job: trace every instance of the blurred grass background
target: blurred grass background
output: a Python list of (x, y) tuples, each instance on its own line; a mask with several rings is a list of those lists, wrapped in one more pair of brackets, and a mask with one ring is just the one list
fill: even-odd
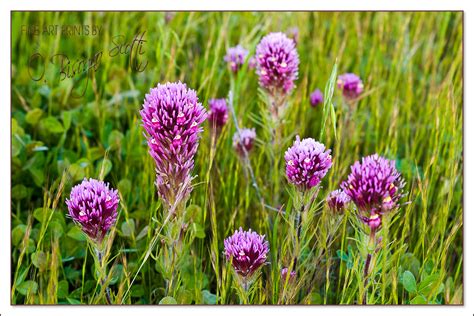
[[(402, 206), (390, 230), (391, 249), (397, 249), (393, 265), (382, 273), (369, 302), (380, 304), (434, 303), (443, 304), (462, 304), (463, 260), (463, 213), (462, 194), (463, 146), (462, 12), (179, 12), (174, 14), (159, 12), (12, 12), (12, 19), (12, 304), (78, 304), (97, 303), (92, 260), (80, 231), (66, 216), (65, 200), (71, 188), (85, 177), (98, 177), (103, 167), (106, 181), (120, 190), (122, 201), (109, 263), (111, 288), (118, 304), (157, 304), (163, 297), (163, 281), (151, 259), (147, 261), (131, 288), (130, 296), (124, 296), (147, 248), (161, 217), (161, 209), (156, 193), (153, 161), (148, 154), (138, 113), (146, 93), (159, 82), (181, 80), (197, 91), (200, 100), (206, 108), (209, 98), (226, 97), (230, 86), (230, 74), (223, 60), (227, 48), (240, 43), (253, 54), (257, 43), (266, 33), (298, 27), (299, 78), (290, 100), (290, 108), (283, 130), (284, 148), (290, 146), (296, 134), (317, 139), (333, 150), (333, 166), (322, 184), (321, 200), (347, 176), (350, 164), (364, 156), (376, 152), (394, 160), (407, 182), (407, 205)], [(230, 118), (218, 142), (215, 157), (211, 155), (210, 129), (206, 124), (196, 159), (194, 189), (189, 204), (193, 214), (191, 229), (195, 235), (187, 266), (181, 273), (182, 290), (174, 297), (179, 304), (238, 304), (230, 286), (231, 275), (222, 260), (223, 239), (240, 226), (267, 234), (274, 259), (278, 258), (279, 237), (284, 233), (278, 213), (260, 209), (257, 196), (247, 181), (242, 167), (232, 148), (233, 123)], [(270, 173), (266, 144), (269, 140), (259, 124), (263, 105), (258, 95), (257, 75), (245, 66), (238, 75), (238, 91), (234, 91), (234, 102), (240, 126), (257, 128), (258, 143), (250, 158), (258, 183), (266, 199), (288, 208), (289, 192), (284, 173), (283, 151), (275, 163), (281, 174)], [(352, 304), (358, 301), (357, 254), (350, 239), (336, 241), (330, 252), (336, 270), (326, 265), (320, 267), (324, 274), (300, 303)], [(323, 139), (319, 139), (323, 109), (309, 107), (309, 93), (316, 88), (323, 90), (336, 60), (339, 73), (354, 72), (364, 80), (365, 90), (348, 125), (340, 91), (335, 91), (336, 132), (326, 123)], [(82, 98), (74, 98), (74, 92), (84, 87), (84, 78), (59, 80), (59, 67), (48, 65), (41, 81), (33, 81), (30, 76), (41, 74), (42, 64), (28, 61), (31, 55), (38, 52), (47, 59), (59, 53), (68, 55), (72, 61), (103, 51), (103, 57)], [(108, 57), (115, 35), (124, 35), (128, 42), (146, 30), (143, 60), (149, 62), (144, 72), (133, 71), (127, 56)], [(103, 29), (100, 36), (25, 35), (21, 25), (97, 25)], [(279, 302), (274, 288), (280, 265), (272, 261), (261, 281), (262, 289), (253, 299), (253, 304), (274, 304)], [(402, 273), (410, 270), (419, 285), (430, 284), (430, 289), (421, 301), (402, 287)], [(346, 222), (340, 229), (349, 238), (354, 232)], [(318, 234), (323, 225), (315, 218), (314, 234)], [(212, 162), (212, 174), (207, 174)]]

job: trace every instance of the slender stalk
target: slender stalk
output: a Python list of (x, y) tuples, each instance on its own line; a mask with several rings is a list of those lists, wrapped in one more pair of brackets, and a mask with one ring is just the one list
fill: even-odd
[(97, 248), (95, 249), (98, 262), (100, 279), (100, 283), (103, 289), (105, 287), (105, 293), (107, 304), (110, 305), (112, 304), (111, 299), (109, 286), (105, 286), (106, 269), (106, 267), (103, 261), (104, 257), (103, 251)]
[[(300, 198), (300, 206), (298, 212), (296, 213), (295, 224), (295, 228), (297, 232), (296, 236), (297, 252), (294, 259), (294, 263), (293, 268), (295, 272), (296, 270), (297, 258), (299, 250), (300, 241), (302, 228), (302, 216), (305, 211), (307, 206), (311, 205), (314, 201), (319, 191), (319, 187), (312, 195), (309, 199), (309, 195), (308, 197), (309, 192), (308, 191), (302, 192), (298, 192), (298, 198)], [(306, 200), (308, 200), (308, 204), (306, 204)]]
[[(297, 272), (296, 273), (296, 278), (298, 281), (300, 274), (299, 276), (299, 272), (297, 268), (298, 260), (301, 251), (300, 246), (302, 243), (300, 242), (302, 226), (302, 215), (305, 210), (305, 193), (300, 193), (301, 197), (301, 205), (296, 215), (295, 221), (296, 237), (295, 242), (296, 248), (295, 246), (295, 251), (292, 270)], [(301, 293), (302, 292), (298, 291), (298, 299), (301, 299)]]
[(343, 106), (347, 111), (346, 115), (344, 117), (344, 129), (342, 129), (342, 137), (348, 146), (350, 142), (354, 137), (355, 133), (357, 132), (355, 128), (355, 118), (356, 118), (355, 114), (356, 106), (357, 106), (356, 101), (349, 101), (344, 98), (343, 99)]
[(375, 233), (376, 233), (375, 229), (371, 229), (371, 230), (368, 243), (368, 251), (364, 267), (364, 288), (363, 305), (367, 305), (367, 289), (369, 274), (370, 267), (372, 256), (372, 251), (374, 251), (375, 247)]
[[(257, 195), (257, 197), (264, 208), (267, 208), (273, 211), (280, 212), (280, 210), (269, 205), (265, 203), (265, 202), (258, 185), (256, 179), (254, 172), (249, 160), (248, 153), (244, 145), (242, 147), (244, 154), (244, 166), (247, 170), (250, 176), (251, 181)], [(228, 97), (228, 102), (229, 106), (233, 119), (239, 138), (241, 134), (241, 130), (238, 123), (233, 104), (233, 93), (230, 89)]]
[(150, 256), (159, 239), (161, 231), (162, 231), (166, 224), (170, 221), (172, 215), (169, 211), (167, 216), (160, 227), (155, 229), (155, 233), (149, 244), (149, 246), (147, 250), (144, 255), (140, 265), (136, 272), (127, 289), (127, 290), (123, 296), (121, 303), (124, 304), (125, 300), (130, 292), (131, 289), (138, 275), (143, 267)]
[(297, 246), (296, 249), (297, 251), (294, 258), (293, 265), (293, 270), (296, 271), (297, 264), (299, 253), (300, 238), (301, 234), (301, 229), (302, 225), (301, 224), (301, 220), (302, 214), (304, 210), (304, 202), (303, 202), (299, 211), (297, 212), (295, 220), (295, 227), (297, 231), (296, 238), (295, 243), (296, 241)]
[(247, 293), (248, 289), (248, 285), (249, 286), (247, 278), (244, 278), (243, 283), (243, 288), (246, 293)]
[(239, 296), (240, 304), (246, 305), (249, 304), (248, 299), (248, 293), (250, 286), (250, 285), (249, 281), (247, 277), (243, 277), (239, 278), (239, 288), (240, 286)]
[(275, 91), (269, 95), (269, 101), (270, 115), (271, 119), (268, 127), (271, 137), (270, 147), (269, 149), (271, 156), (271, 165), (273, 166), (272, 171), (273, 175), (272, 179), (273, 183), (273, 199), (272, 203), (275, 205), (279, 204), (280, 181), (277, 180), (281, 177), (280, 176), (279, 159), (281, 151), (282, 143), (282, 130), (283, 126), (282, 122), (280, 109), (284, 111), (286, 107), (286, 97)]
[[(176, 288), (179, 283), (180, 282), (176, 282), (176, 276), (180, 269), (177, 266), (181, 258), (185, 253), (183, 245), (184, 234), (183, 227), (185, 215), (184, 212), (185, 204), (180, 202), (179, 210), (177, 210), (177, 214), (181, 214), (175, 218), (175, 221), (170, 222), (167, 226), (167, 232), (170, 243), (168, 246), (168, 249), (171, 254), (171, 261), (166, 261), (165, 270), (166, 268), (169, 276), (169, 280), (167, 280), (167, 287), (166, 292), (168, 296), (173, 296)], [(178, 235), (173, 234), (174, 230), (178, 232)], [(177, 225), (178, 229), (174, 229)]]
[[(316, 255), (314, 262), (315, 262), (317, 266), (320, 262), (323, 256), (328, 255), (327, 251), (329, 247), (333, 242), (336, 236), (335, 231), (330, 233), (327, 237), (326, 242), (327, 247), (322, 247), (319, 253), (317, 257)], [(309, 284), (311, 285), (308, 289), (306, 293), (310, 294), (314, 287), (314, 284), (316, 284), (317, 272), (317, 270), (314, 270), (310, 279), (308, 280), (311, 280)]]
[(368, 279), (369, 269), (372, 257), (373, 256), (369, 253), (368, 253), (365, 261), (364, 270), (364, 292), (363, 301), (363, 305), (366, 305), (367, 303), (367, 292), (366, 288), (368, 283)]

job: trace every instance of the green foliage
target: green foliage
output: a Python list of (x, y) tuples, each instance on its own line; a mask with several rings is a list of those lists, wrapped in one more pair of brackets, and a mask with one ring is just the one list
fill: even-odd
[(48, 117), (41, 122), (42, 123), (42, 127), (44, 128), (51, 133), (62, 133), (64, 132), (64, 128), (57, 118), (51, 116), (49, 117)]
[(416, 293), (417, 289), (416, 286), (416, 282), (415, 278), (411, 272), (409, 271), (405, 271), (403, 274), (403, 283), (405, 290), (409, 292), (410, 293)]
[(167, 296), (163, 298), (162, 298), (159, 303), (161, 305), (176, 305), (177, 303), (177, 302), (173, 297)]
[(17, 287), (17, 291), (21, 294), (26, 296), (27, 295), (36, 294), (38, 290), (38, 284), (34, 281), (29, 280), (23, 282)]

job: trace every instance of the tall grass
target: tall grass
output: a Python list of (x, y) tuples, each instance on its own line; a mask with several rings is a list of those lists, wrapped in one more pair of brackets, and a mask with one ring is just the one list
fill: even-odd
[[(83, 235), (66, 215), (65, 199), (73, 186), (84, 177), (97, 177), (101, 175), (120, 191), (121, 201), (117, 225), (111, 231), (107, 284), (111, 289), (113, 303), (136, 304), (178, 303), (183, 304), (239, 304), (231, 269), (223, 256), (223, 240), (240, 226), (266, 234), (270, 247), (269, 261), (250, 296), (251, 304), (362, 304), (364, 290), (361, 278), (364, 259), (359, 250), (352, 215), (346, 214), (339, 223), (330, 222), (323, 199), (346, 177), (353, 162), (369, 154), (378, 153), (396, 161), (398, 168), (407, 182), (405, 202), (383, 233), (384, 250), (376, 265), (376, 274), (368, 286), (368, 304), (462, 304), (463, 275), (462, 140), (462, 17), (461, 12), (238, 12), (178, 12), (167, 25), (164, 13), (124, 12), (17, 12), (12, 14), (12, 285), (11, 300), (13, 304), (104, 304), (104, 296), (93, 269), (94, 265)], [(194, 89), (205, 106), (210, 98), (227, 97), (231, 86), (236, 117), (241, 127), (257, 127), (258, 142), (249, 159), (264, 202), (281, 211), (277, 212), (262, 204), (232, 146), (235, 124), (230, 119), (213, 147), (210, 129), (206, 125), (196, 159), (194, 189), (187, 207), (189, 236), (192, 245), (178, 273), (179, 289), (170, 295), (159, 269), (161, 230), (166, 217), (156, 193), (153, 161), (148, 154), (138, 113), (145, 95), (157, 82), (184, 81)], [(298, 26), (300, 35), (297, 48), (301, 61), (297, 86), (290, 98), (290, 107), (283, 126), (280, 149), (269, 151), (270, 136), (264, 128), (265, 105), (259, 94), (257, 76), (245, 66), (233, 79), (223, 61), (226, 49), (239, 43), (253, 52), (261, 37), (272, 31), (284, 31), (294, 26)], [(280, 269), (287, 264), (293, 246), (289, 238), (292, 191), (285, 178), (283, 154), (297, 135), (314, 138), (332, 149), (333, 165), (323, 182), (317, 201), (310, 210), (301, 264), (305, 269), (294, 287), (280, 283)], [(59, 82), (56, 67), (48, 67), (43, 81), (33, 82), (28, 74), (28, 57), (37, 51), (47, 57), (61, 52), (73, 59), (92, 55), (99, 51), (105, 52), (101, 63), (82, 98), (74, 98), (70, 79)], [(361, 76), (366, 87), (349, 122), (339, 90), (323, 109), (309, 107), (309, 93), (316, 88), (324, 89), (337, 60), (338, 73), (353, 72)], [(113, 45), (113, 36), (123, 33), (130, 42), (135, 34), (145, 30), (147, 70), (138, 73), (131, 69), (127, 56), (110, 58), (107, 53)], [(102, 26), (102, 36), (67, 37), (42, 35), (29, 39), (20, 32), (21, 24), (92, 24)], [(407, 289), (408, 270), (416, 281), (416, 291)]]

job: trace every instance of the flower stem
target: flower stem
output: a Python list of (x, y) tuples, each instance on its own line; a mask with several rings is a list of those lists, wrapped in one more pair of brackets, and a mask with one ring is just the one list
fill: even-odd
[(250, 284), (249, 283), (248, 279), (245, 277), (244, 276), (241, 280), (240, 284), (241, 288), (239, 297), (240, 301), (240, 304), (247, 305), (248, 303), (248, 292)]
[(293, 263), (293, 271), (297, 271), (296, 268), (300, 250), (299, 248), (300, 244), (301, 230), (302, 226), (301, 222), (302, 220), (301, 218), (303, 213), (305, 209), (304, 198), (304, 194), (301, 205), (301, 206), (299, 210), (296, 215), (295, 223), (295, 227), (297, 231), (295, 243), (296, 242), (297, 245), (296, 250), (297, 248), (297, 252), (295, 255)]
[(280, 179), (280, 158), (282, 150), (282, 141), (283, 127), (282, 115), (286, 106), (286, 98), (276, 92), (273, 92), (268, 95), (269, 106), (271, 119), (267, 122), (267, 126), (271, 139), (269, 149), (272, 169), (273, 191), (272, 193), (273, 199), (272, 201), (273, 205), (278, 205), (280, 197), (280, 181), (277, 180)]
[(363, 305), (367, 304), (367, 288), (370, 269), (370, 266), (372, 257), (372, 253), (375, 249), (375, 245), (376, 231), (375, 229), (371, 229), (368, 244), (367, 251), (368, 251), (364, 267), (364, 288)]
[(98, 262), (100, 279), (100, 283), (103, 288), (105, 286), (105, 293), (107, 304), (109, 305), (113, 304), (111, 302), (110, 290), (109, 287), (105, 285), (106, 269), (106, 267), (103, 261), (104, 257), (103, 251), (100, 250), (96, 248), (96, 253)]
[(366, 288), (368, 283), (368, 279), (369, 269), (372, 257), (373, 256), (369, 253), (368, 253), (365, 261), (364, 272), (364, 292), (363, 301), (363, 305), (366, 305), (367, 303), (367, 292)]
[[(252, 187), (254, 188), (258, 198), (263, 207), (271, 210), (276, 212), (280, 212), (280, 210), (271, 206), (266, 204), (258, 186), (254, 172), (249, 160), (247, 151), (244, 145), (242, 147), (244, 154), (244, 166), (248, 171), (252, 183)], [(230, 89), (228, 97), (228, 102), (229, 106), (234, 122), (238, 134), (240, 137), (241, 130), (238, 123), (233, 104), (233, 93)]]
[[(184, 238), (184, 234), (183, 227), (185, 216), (184, 211), (185, 207), (185, 203), (180, 204), (178, 212), (179, 216), (176, 217), (175, 220), (168, 223), (167, 231), (169, 242), (168, 246), (168, 250), (171, 255), (171, 259), (166, 261), (167, 274), (169, 278), (166, 283), (166, 295), (173, 296), (179, 285), (178, 279), (177, 279), (179, 271), (180, 271), (179, 266), (181, 259), (185, 254), (185, 250), (186, 246), (183, 244)], [(177, 235), (173, 234), (177, 232)]]

